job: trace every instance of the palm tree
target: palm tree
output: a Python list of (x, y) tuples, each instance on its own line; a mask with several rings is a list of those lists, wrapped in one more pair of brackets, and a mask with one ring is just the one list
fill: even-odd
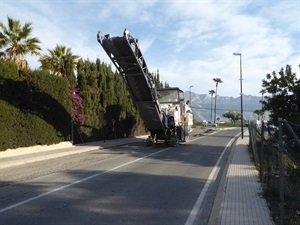
[(261, 99), (262, 107), (262, 112), (263, 112), (261, 116), (262, 120), (264, 119), (264, 115), (263, 106), (264, 95), (266, 94), (266, 90), (264, 89), (262, 89), (259, 93), (263, 94), (262, 95), (262, 101)]
[(260, 120), (260, 117), (262, 121), (263, 119), (264, 111), (261, 109), (257, 109), (252, 112), (258, 116), (258, 120)]
[(7, 16), (8, 22), (8, 28), (0, 21), (0, 28), (3, 30), (0, 33), (0, 49), (5, 48), (0, 55), (7, 60), (11, 61), (17, 64), (19, 69), (28, 69), (29, 66), (25, 57), (26, 54), (30, 53), (33, 55), (39, 55), (39, 52), (41, 49), (38, 44), (41, 43), (38, 38), (34, 38), (30, 37), (32, 30), (32, 24), (28, 22), (21, 26), (20, 20), (15, 20)]
[(211, 95), (211, 120), (212, 122), (213, 114), (212, 108), (213, 106), (213, 96), (215, 93), (215, 91), (213, 90), (209, 90), (209, 94)]
[(77, 55), (73, 55), (72, 51), (71, 53), (71, 48), (67, 48), (66, 46), (61, 45), (57, 45), (53, 50), (49, 49), (48, 50), (50, 54), (51, 55), (45, 55), (41, 56), (39, 60), (41, 63), (41, 67), (43, 70), (47, 70), (53, 74), (57, 76), (61, 76), (68, 79), (72, 77), (78, 61), (76, 60), (80, 57)]
[(215, 108), (214, 119), (214, 123), (216, 123), (216, 108), (217, 94), (218, 84), (224, 82), (219, 78), (213, 78), (213, 80), (216, 84), (215, 100)]

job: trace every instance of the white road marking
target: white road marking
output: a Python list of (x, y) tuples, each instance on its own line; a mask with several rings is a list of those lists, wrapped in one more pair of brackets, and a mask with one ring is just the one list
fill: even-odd
[(214, 180), (215, 175), (219, 168), (218, 169), (221, 160), (228, 147), (229, 147), (237, 136), (239, 136), (239, 134), (230, 140), (230, 141), (226, 146), (215, 165), (202, 190), (191, 212), (185, 224), (186, 225), (193, 225), (195, 219), (197, 215), (202, 204), (204, 198), (208, 190), (210, 185)]
[(138, 161), (142, 160), (146, 158), (160, 153), (168, 150), (173, 147), (170, 147), (166, 148), (156, 152), (134, 160), (118, 166), (103, 172), (95, 174), (85, 178), (66, 185), (59, 187), (47, 192), (40, 194), (36, 196), (17, 203), (7, 207), (0, 209), (0, 213), (2, 213), (20, 206), (35, 200), (51, 194), (53, 193), (72, 186), (94, 178), (118, 169), (134, 163)]

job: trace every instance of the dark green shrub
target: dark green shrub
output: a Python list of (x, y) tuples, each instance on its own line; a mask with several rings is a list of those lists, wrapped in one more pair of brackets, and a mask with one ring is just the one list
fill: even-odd
[(99, 59), (94, 63), (87, 60), (79, 60), (77, 68), (78, 85), (83, 102), (84, 108), (83, 108), (86, 119), (83, 125), (73, 131), (81, 134), (81, 139), (75, 138), (75, 143), (83, 141), (93, 141), (106, 139), (121, 138), (136, 135), (144, 134), (144, 129), (139, 129), (143, 123), (127, 89), (125, 82), (120, 74), (112, 71), (111, 66), (104, 63), (102, 64)]
[(0, 125), (2, 128), (0, 132), (0, 152), (9, 148), (14, 148), (30, 146), (41, 144), (52, 144), (61, 141), (58, 134), (54, 127), (47, 123), (41, 118), (34, 114), (25, 112), (15, 107), (7, 102), (0, 99), (0, 108), (6, 110), (0, 110)]
[(52, 144), (67, 140), (70, 140), (71, 126), (70, 107), (71, 109), (71, 98), (68, 83), (64, 78), (56, 77), (41, 71), (21, 71), (19, 76), (18, 71), (16, 71), (14, 65), (10, 65), (6, 63), (0, 63), (0, 93), (0, 125), (2, 129), (0, 139), (0, 150), (4, 150), (8, 148), (15, 148), (23, 146), (31, 146), (39, 144)]
[(16, 64), (6, 61), (0, 60), (0, 78), (10, 79), (15, 80), (20, 80), (18, 69), (16, 65)]

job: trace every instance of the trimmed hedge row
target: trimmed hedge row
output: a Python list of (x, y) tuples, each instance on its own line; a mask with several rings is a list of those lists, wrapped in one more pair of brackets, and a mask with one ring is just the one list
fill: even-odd
[[(78, 129), (74, 129), (74, 143), (85, 142), (118, 138), (122, 138), (144, 134), (146, 133), (146, 131), (142, 120), (131, 98), (124, 80), (120, 74), (112, 71), (111, 66), (97, 59), (95, 63), (88, 60), (79, 60), (77, 67), (78, 86), (80, 90), (80, 94), (83, 100), (84, 108), (83, 108), (86, 119), (82, 125)], [(80, 132), (81, 137), (75, 137)]]
[(10, 148), (16, 148), (20, 147), (31, 146), (41, 144), (48, 144), (57, 143), (62, 140), (57, 133), (54, 127), (47, 123), (40, 117), (28, 112), (25, 112), (13, 106), (7, 102), (0, 99), (0, 125), (2, 128), (0, 132), (0, 151)]
[(0, 136), (0, 151), (9, 148), (13, 148), (37, 145), (38, 144), (52, 144), (67, 140), (70, 140), (71, 118), (70, 114), (71, 102), (71, 98), (68, 86), (67, 81), (60, 77), (53, 76), (47, 73), (40, 71), (29, 72), (29, 71), (20, 73), (15, 65), (11, 63), (0, 61), (0, 125), (1, 129)]
[(94, 63), (89, 61), (79, 61), (77, 74), (78, 80), (79, 93), (83, 100), (85, 121), (82, 125), (73, 126), (73, 134), (71, 130), (71, 115), (72, 99), (70, 91), (70, 85), (66, 79), (61, 77), (51, 75), (47, 72), (39, 70), (33, 71), (18, 71), (16, 65), (11, 63), (0, 60), (0, 152), (9, 148), (14, 148), (38, 145), (53, 144), (63, 141), (71, 141), (75, 143), (85, 142), (134, 136), (147, 133), (146, 132), (143, 122), (134, 105), (127, 90), (125, 82), (119, 74), (112, 72), (111, 67), (103, 63), (98, 60)]

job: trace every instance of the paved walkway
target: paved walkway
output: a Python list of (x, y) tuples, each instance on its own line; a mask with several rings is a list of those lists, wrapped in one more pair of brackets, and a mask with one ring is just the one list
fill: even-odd
[(239, 138), (236, 143), (232, 159), (228, 168), (226, 184), (222, 202), (219, 220), (219, 225), (273, 225), (269, 210), (265, 199), (260, 196), (262, 189), (261, 191), (259, 180), (259, 175), (251, 160), (248, 151), (249, 137), (247, 131), (243, 139)]

